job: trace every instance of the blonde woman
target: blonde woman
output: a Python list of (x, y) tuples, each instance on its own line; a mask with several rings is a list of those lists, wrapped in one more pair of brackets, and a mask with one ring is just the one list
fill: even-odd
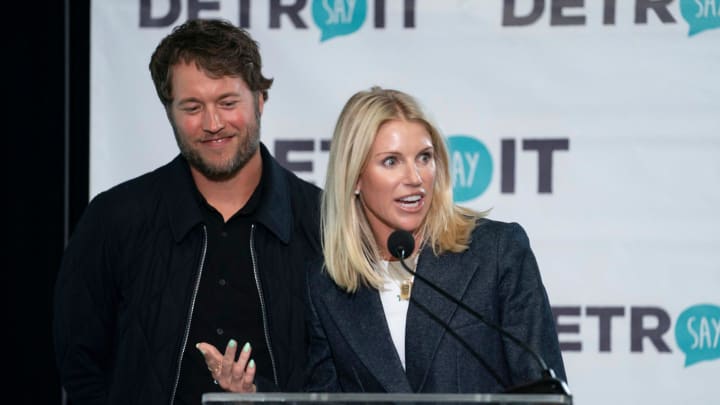
[(395, 229), (412, 233), (415, 249), (405, 262), (425, 278), (531, 346), (564, 381), (564, 368), (549, 302), (528, 238), (520, 225), (489, 220), (481, 213), (454, 205), (447, 150), (442, 136), (412, 96), (399, 91), (376, 87), (353, 94), (340, 114), (333, 136), (322, 203), (322, 236), (324, 263), (316, 263), (308, 277), (308, 324), (310, 341), (306, 390), (317, 392), (497, 392), (541, 378), (541, 370), (529, 354), (403, 269), (387, 250), (387, 238)]

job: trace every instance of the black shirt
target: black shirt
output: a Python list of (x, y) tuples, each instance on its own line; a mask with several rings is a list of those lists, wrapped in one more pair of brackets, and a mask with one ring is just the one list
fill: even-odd
[(258, 376), (273, 380), (272, 366), (265, 337), (262, 312), (258, 290), (261, 286), (257, 280), (251, 250), (251, 231), (256, 210), (263, 197), (264, 183), (262, 175), (260, 182), (245, 206), (225, 222), (221, 214), (206, 202), (198, 191), (198, 196), (203, 207), (207, 232), (207, 251), (192, 318), (189, 337), (185, 350), (177, 394), (177, 403), (197, 405), (201, 403), (202, 394), (208, 392), (223, 392), (221, 388), (215, 384), (202, 355), (194, 346), (199, 342), (206, 342), (215, 346), (223, 354), (231, 338), (237, 341), (236, 360), (247, 341), (252, 347), (251, 357), (255, 362)]

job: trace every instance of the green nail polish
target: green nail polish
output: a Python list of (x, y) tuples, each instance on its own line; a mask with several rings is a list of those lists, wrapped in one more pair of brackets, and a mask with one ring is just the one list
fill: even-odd
[(233, 348), (237, 345), (236, 341), (233, 339), (231, 339), (228, 344), (228, 347)]
[(248, 367), (251, 368), (255, 368), (255, 363), (253, 359), (252, 358), (249, 362), (249, 363)]
[(244, 346), (243, 347), (242, 351), (244, 352), (248, 352), (251, 348), (251, 344), (250, 346), (249, 342), (246, 342)]

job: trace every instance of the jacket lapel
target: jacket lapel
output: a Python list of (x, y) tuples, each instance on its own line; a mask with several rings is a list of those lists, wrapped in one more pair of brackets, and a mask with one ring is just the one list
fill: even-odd
[(383, 386), (387, 392), (411, 392), (410, 386), (406, 377), (391, 337), (378, 291), (362, 286), (353, 294), (348, 294), (337, 289), (330, 290), (325, 296), (328, 312), (349, 346), (367, 368)]
[[(440, 318), (448, 326), (459, 306), (427, 285), (424, 281), (416, 277), (413, 285), (412, 298), (408, 311), (406, 329), (406, 374), (414, 392), (422, 392), (431, 365), (443, 336), (447, 333), (443, 326), (429, 316), (412, 301), (417, 301), (436, 317)], [(457, 299), (462, 298), (477, 269), (477, 264), (468, 251), (458, 254), (445, 254), (438, 256), (434, 255), (431, 248), (425, 248), (418, 261), (417, 273)]]

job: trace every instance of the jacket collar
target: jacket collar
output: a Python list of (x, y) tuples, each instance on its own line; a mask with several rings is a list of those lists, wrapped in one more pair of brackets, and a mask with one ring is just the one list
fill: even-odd
[[(347, 294), (329, 281), (329, 286), (313, 286), (325, 290), (320, 293), (331, 318), (352, 350), (388, 392), (422, 392), (440, 344), (446, 332), (443, 327), (430, 317), (411, 300), (407, 316), (405, 345), (406, 367), (404, 372), (391, 338), (378, 292), (373, 288), (362, 286), (353, 294)], [(471, 249), (459, 254), (443, 254), (436, 257), (431, 247), (424, 247), (418, 261), (417, 272), (454, 297), (462, 298), (477, 270), (477, 259)], [(449, 325), (459, 306), (439, 294), (417, 278), (413, 284), (412, 295), (426, 308)]]
[[(421, 309), (411, 301), (408, 311), (406, 329), (406, 374), (414, 392), (422, 392), (439, 346), (446, 332), (445, 328), (431, 318)], [(454, 297), (461, 299), (465, 294), (469, 285), (477, 270), (477, 260), (471, 249), (459, 254), (443, 254), (435, 257), (430, 247), (426, 247), (422, 252), (418, 262), (417, 273)], [(450, 325), (453, 316), (458, 309), (458, 305), (435, 291), (424, 282), (416, 277), (413, 286), (412, 295), (435, 316), (443, 320), (446, 325)]]
[(385, 318), (384, 311), (378, 292), (374, 289), (366, 286), (360, 286), (356, 292), (351, 294), (341, 290), (330, 281), (327, 288), (322, 295), (325, 305), (333, 321), (337, 326), (347, 343), (360, 360), (367, 370), (371, 372), (387, 392), (411, 392), (410, 385), (404, 373), (400, 359), (393, 344), (389, 329)]
[[(167, 209), (169, 222), (175, 241), (179, 242), (196, 226), (203, 223), (203, 217), (202, 208), (196, 196), (198, 192), (190, 171), (189, 165), (182, 155), (178, 155), (169, 163), (160, 169), (162, 173), (160, 181), (164, 184), (163, 202)], [(293, 224), (293, 216), (290, 203), (287, 173), (271, 155), (265, 146), (261, 142), (260, 149), (262, 160), (262, 173), (264, 185), (264, 191), (256, 213), (256, 220), (273, 233), (280, 241), (286, 244), (289, 242)]]
[(292, 208), (290, 200), (291, 194), (289, 187), (288, 171), (277, 162), (261, 142), (260, 148), (263, 164), (263, 174), (265, 183), (264, 188), (264, 192), (257, 213), (257, 220), (266, 227), (281, 241), (285, 244), (289, 243), (293, 228), (294, 221)]

